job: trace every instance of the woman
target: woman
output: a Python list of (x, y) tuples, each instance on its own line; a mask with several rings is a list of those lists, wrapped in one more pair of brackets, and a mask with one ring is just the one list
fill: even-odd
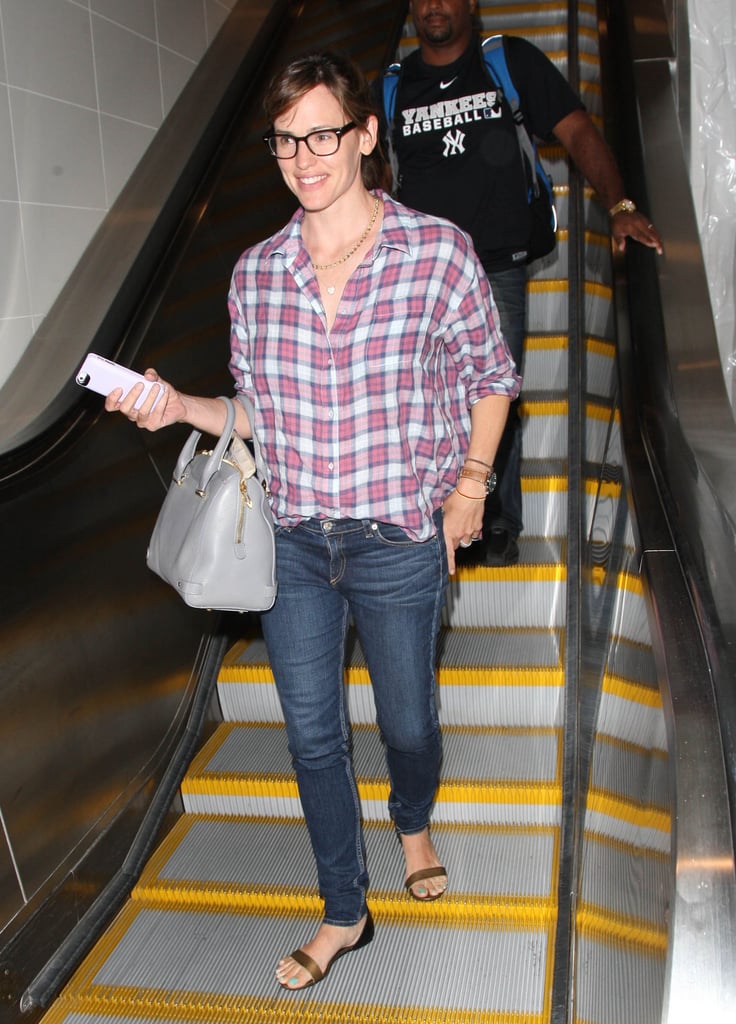
[[(346, 631), (353, 621), (369, 666), (391, 787), (389, 809), (404, 853), (404, 882), (414, 899), (431, 900), (443, 895), (448, 879), (429, 834), (429, 818), (438, 781), (441, 750), (435, 698), (434, 664), (441, 609), (456, 547), (478, 537), (498, 439), (520, 383), (507, 350), (494, 325), (495, 311), (485, 277), (466, 236), (447, 223), (405, 209), (374, 187), (384, 170), (376, 149), (378, 126), (366, 84), (352, 64), (333, 54), (319, 54), (293, 61), (269, 86), (264, 106), (272, 128), (263, 139), (300, 206), (286, 228), (242, 254), (230, 287), (231, 364), (236, 390), (254, 398), (256, 428), (268, 467), (276, 527), (278, 598), (261, 623), (284, 714), (289, 745), (317, 866), (325, 917), (312, 939), (277, 964), (277, 979), (284, 988), (301, 989), (322, 979), (337, 958), (368, 943), (374, 932), (366, 901), (368, 881), (358, 793), (352, 766), (343, 681)], [(133, 406), (140, 388), (110, 394), (106, 404), (151, 431), (178, 421), (217, 435), (225, 424), (219, 400), (185, 395), (161, 381), (165, 394), (152, 410), (156, 388), (138, 413)], [(241, 407), (235, 428), (246, 438), (252, 430)]]

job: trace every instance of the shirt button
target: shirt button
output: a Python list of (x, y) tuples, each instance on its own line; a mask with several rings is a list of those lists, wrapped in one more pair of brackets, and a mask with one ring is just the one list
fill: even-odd
[(330, 419), (334, 419), (335, 414), (334, 410), (330, 409), (328, 414)]
[(328, 464), (328, 468), (331, 472), (334, 468), (334, 463), (330, 462)]

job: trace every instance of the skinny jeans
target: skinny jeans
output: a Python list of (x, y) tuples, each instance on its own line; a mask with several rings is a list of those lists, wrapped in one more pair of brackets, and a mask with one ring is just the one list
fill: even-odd
[(441, 743), (436, 704), (436, 646), (448, 576), (440, 512), (434, 514), (439, 533), (425, 543), (414, 542), (400, 527), (366, 519), (310, 519), (293, 528), (276, 527), (276, 563), (280, 590), (273, 608), (262, 615), (262, 627), (286, 725), (288, 744), (316, 862), (325, 923), (343, 926), (357, 923), (365, 913), (368, 878), (359, 797), (353, 765), (344, 676), (346, 635), (352, 620), (367, 662), (389, 777), (389, 812), (398, 833), (415, 834), (427, 827), (439, 777)]

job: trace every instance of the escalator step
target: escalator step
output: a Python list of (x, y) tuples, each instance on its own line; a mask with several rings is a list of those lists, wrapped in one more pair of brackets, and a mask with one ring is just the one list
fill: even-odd
[[(443, 731), (443, 770), (432, 821), (504, 825), (555, 824), (559, 819), (561, 797), (559, 731), (554, 729), (507, 729), (446, 727)], [(301, 808), (282, 726), (259, 723), (223, 723), (193, 761), (181, 787), (186, 811), (202, 814), (232, 814), (285, 817), (301, 817)], [(353, 754), (364, 819), (369, 820), (389, 820), (386, 804), (389, 790), (380, 736), (376, 727), (358, 726), (353, 728)]]

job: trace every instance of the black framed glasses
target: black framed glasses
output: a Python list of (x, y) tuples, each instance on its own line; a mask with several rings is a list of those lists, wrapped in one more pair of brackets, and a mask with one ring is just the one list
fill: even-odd
[(264, 135), (263, 140), (272, 155), (280, 160), (294, 158), (297, 152), (299, 142), (304, 142), (311, 153), (317, 156), (326, 156), (333, 155), (339, 149), (342, 137), (356, 127), (356, 123), (351, 121), (339, 128), (315, 130), (304, 136), (297, 136), (286, 133), (272, 131)]

